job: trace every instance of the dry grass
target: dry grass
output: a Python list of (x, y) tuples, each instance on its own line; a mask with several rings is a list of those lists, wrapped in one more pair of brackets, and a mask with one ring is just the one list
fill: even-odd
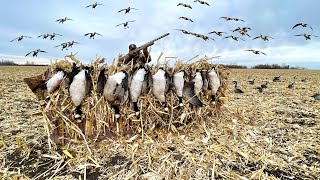
[[(222, 115), (218, 118), (207, 116), (180, 127), (176, 127), (176, 131), (164, 129), (157, 129), (121, 137), (106, 138), (100, 142), (89, 140), (87, 145), (80, 141), (73, 141), (58, 149), (49, 149), (47, 142), (47, 134), (43, 125), (45, 121), (35, 96), (24, 83), (23, 78), (40, 74), (44, 71), (45, 67), (0, 67), (0, 112), (1, 132), (0, 136), (1, 160), (0, 176), (5, 179), (24, 178), (49, 178), (64, 179), (93, 178), (97, 176), (102, 179), (131, 179), (139, 177), (141, 179), (214, 179), (279, 179), (293, 178), (300, 179), (318, 179), (320, 172), (320, 154), (319, 141), (320, 137), (319, 112), (320, 102), (309, 97), (320, 90), (319, 83), (320, 71), (284, 70), (232, 70), (228, 82), (230, 87), (226, 94), (229, 100), (222, 109)], [(254, 88), (265, 80), (269, 80), (271, 83), (262, 95), (257, 93)], [(238, 80), (238, 85), (246, 93), (242, 95), (233, 94), (231, 80)], [(283, 82), (272, 83), (272, 78), (277, 75), (281, 75)], [(297, 81), (296, 88), (289, 90), (286, 86), (293, 81)], [(247, 85), (248, 78), (256, 80), (256, 85)], [(310, 80), (304, 83), (299, 80), (307, 76)]]

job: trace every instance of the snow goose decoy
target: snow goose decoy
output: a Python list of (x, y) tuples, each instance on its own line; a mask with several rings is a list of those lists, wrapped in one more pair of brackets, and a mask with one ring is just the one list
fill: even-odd
[(147, 92), (149, 87), (151, 86), (152, 77), (148, 67), (145, 67), (141, 66), (135, 69), (131, 80), (129, 91), (130, 89), (130, 97), (133, 103), (134, 110), (137, 117), (139, 117), (140, 113), (140, 111), (138, 107), (138, 99), (140, 95)]
[(212, 93), (211, 97), (213, 102), (214, 101), (216, 100), (216, 95), (218, 90), (221, 85), (221, 82), (217, 73), (214, 67), (213, 67), (208, 74), (208, 82), (209, 87), (208, 85), (209, 91), (210, 89)]
[(115, 111), (115, 118), (118, 119), (120, 118), (120, 110), (119, 106), (123, 104), (128, 99), (129, 93), (129, 76), (127, 72), (123, 70), (112, 75), (107, 78), (106, 83), (104, 87), (103, 94), (106, 99), (111, 105), (111, 106)]
[(239, 89), (237, 85), (237, 81), (233, 81), (234, 85), (234, 92), (240, 94), (245, 93), (240, 89)]
[(160, 101), (164, 106), (164, 111), (167, 112), (168, 112), (168, 106), (167, 106), (165, 94), (169, 91), (171, 86), (172, 86), (172, 78), (167, 71), (160, 67), (157, 72), (153, 75), (152, 76), (152, 87), (153, 93), (157, 99), (161, 100)]
[(183, 89), (185, 82), (185, 70), (181, 70), (177, 72), (173, 75), (173, 83), (175, 92), (178, 97), (179, 101), (179, 107), (182, 107), (183, 105)]

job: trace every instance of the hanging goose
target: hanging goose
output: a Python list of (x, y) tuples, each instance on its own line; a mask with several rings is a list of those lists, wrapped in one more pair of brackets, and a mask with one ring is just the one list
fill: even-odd
[(204, 83), (201, 72), (199, 69), (197, 69), (195, 74), (193, 78), (192, 77), (191, 81), (194, 82), (194, 91), (195, 95), (199, 97), (199, 95), (203, 87)]
[(129, 77), (128, 73), (124, 71), (121, 71), (113, 75), (109, 76), (104, 87), (103, 94), (106, 99), (111, 105), (111, 106), (115, 111), (115, 115), (116, 119), (120, 119), (120, 108), (119, 106), (123, 104), (128, 98), (129, 94), (129, 88), (128, 81)]
[(166, 103), (166, 100), (165, 95), (169, 90), (172, 84), (172, 79), (166, 70), (164, 70), (161, 66), (153, 76), (152, 74), (152, 87), (153, 93), (157, 99), (161, 100), (160, 101), (164, 106), (164, 111), (167, 112), (168, 112), (168, 107)]
[(105, 70), (105, 68), (104, 68), (100, 70), (97, 82), (96, 92), (99, 94), (102, 94), (103, 92), (107, 77), (106, 79)]
[(70, 86), (69, 90), (71, 99), (74, 105), (75, 106), (76, 106), (75, 112), (75, 116), (74, 117), (77, 121), (81, 121), (82, 114), (81, 105), (82, 100), (83, 100), (87, 93), (87, 88), (88, 84), (86, 75), (88, 70), (84, 69), (82, 69), (79, 73), (74, 76), (70, 85)]
[(129, 90), (130, 90), (130, 97), (133, 103), (135, 113), (138, 118), (140, 114), (140, 111), (138, 107), (138, 99), (140, 95), (146, 92), (147, 92), (147, 88), (150, 86), (151, 74), (149, 70), (149, 69), (146, 68), (142, 66), (142, 67), (137, 68), (134, 72), (132, 78)]
[(184, 70), (180, 70), (180, 71), (174, 74), (173, 77), (173, 83), (176, 95), (178, 96), (179, 100), (179, 106), (182, 107), (183, 105), (183, 89), (185, 81), (184, 77), (185, 73), (185, 71)]
[(183, 98), (191, 104), (197, 107), (202, 107), (203, 105), (203, 104), (199, 99), (197, 95), (195, 93), (195, 86), (196, 88), (195, 84), (197, 84), (193, 81), (188, 81), (190, 82), (184, 82), (183, 90), (182, 95), (183, 93)]
[[(55, 74), (47, 81), (46, 85), (48, 94), (52, 93), (59, 88), (60, 85), (64, 77), (65, 73), (64, 71), (59, 69), (56, 74)], [(47, 96), (46, 99), (49, 99), (49, 96)]]
[(209, 86), (209, 90), (211, 90), (212, 94), (211, 99), (212, 97), (212, 101), (215, 101), (216, 99), (216, 95), (218, 90), (221, 85), (221, 83), (217, 73), (216, 72), (214, 66), (208, 74)]
[(209, 84), (208, 79), (208, 71), (206, 70), (201, 70), (201, 74), (203, 82), (202, 90), (203, 89), (205, 91), (209, 90), (208, 89)]

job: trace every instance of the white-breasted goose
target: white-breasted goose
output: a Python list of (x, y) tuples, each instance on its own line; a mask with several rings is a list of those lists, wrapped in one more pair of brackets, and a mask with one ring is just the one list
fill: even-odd
[(194, 91), (195, 95), (199, 97), (200, 92), (202, 91), (202, 86), (203, 88), (204, 82), (201, 74), (201, 70), (200, 69), (196, 69), (196, 73), (195, 74), (191, 79), (192, 82), (194, 82)]
[(157, 72), (153, 75), (152, 76), (152, 87), (153, 93), (157, 99), (159, 99), (162, 104), (163, 104), (165, 113), (166, 112), (168, 112), (168, 107), (167, 105), (165, 96), (168, 91), (169, 91), (171, 86), (172, 86), (172, 78), (167, 71), (160, 67)]
[[(200, 101), (199, 97), (195, 94), (195, 83), (194, 81), (190, 81), (188, 82), (184, 81), (182, 96), (183, 98), (184, 99), (194, 106), (198, 107), (202, 107), (203, 105), (204, 104)], [(179, 105), (180, 107), (180, 103), (181, 103), (180, 101)]]
[(115, 115), (116, 119), (120, 118), (120, 108), (119, 106), (123, 104), (128, 99), (129, 93), (129, 76), (127, 72), (125, 71), (121, 71), (117, 73), (108, 77), (105, 85), (104, 88), (103, 94), (106, 99), (111, 105), (111, 106), (115, 111)]
[(138, 107), (138, 100), (139, 96), (148, 91), (148, 89), (151, 85), (152, 78), (151, 73), (147, 67), (140, 66), (135, 70), (134, 71), (130, 84), (130, 89), (129, 87), (130, 93), (130, 97), (133, 103), (135, 113), (138, 118), (140, 114), (140, 111)]
[(233, 81), (234, 85), (234, 92), (240, 94), (245, 93), (240, 89), (239, 89), (237, 85), (237, 81)]
[(179, 71), (174, 74), (173, 75), (173, 83), (175, 92), (178, 97), (179, 101), (179, 106), (182, 107), (183, 105), (183, 89), (185, 81), (184, 76), (185, 78), (185, 71), (183, 70), (181, 70)]
[(214, 67), (209, 71), (208, 75), (209, 89), (209, 91), (210, 89), (212, 93), (211, 95), (212, 101), (215, 101), (216, 99), (216, 95), (218, 90), (221, 85), (221, 82), (217, 73)]
[(76, 107), (75, 112), (75, 117), (74, 115), (75, 120), (79, 121), (80, 120), (81, 122), (82, 112), (81, 107), (81, 103), (84, 98), (86, 95), (87, 80), (86, 79), (86, 71), (88, 70), (82, 69), (79, 73), (74, 76), (70, 85), (69, 91), (71, 99), (75, 107)]

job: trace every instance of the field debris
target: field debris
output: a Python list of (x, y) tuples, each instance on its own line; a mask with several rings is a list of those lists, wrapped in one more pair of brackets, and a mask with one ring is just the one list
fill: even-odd
[[(230, 70), (229, 78), (225, 82), (227, 87), (225, 91), (224, 103), (218, 116), (212, 117), (209, 110), (204, 108), (202, 118), (195, 116), (196, 120), (182, 125), (163, 128), (158, 128), (142, 123), (143, 127), (138, 131), (141, 120), (137, 122), (136, 133), (119, 136), (108, 136), (102, 139), (88, 138), (85, 143), (81, 138), (67, 141), (62, 145), (50, 144), (48, 132), (50, 123), (44, 123), (49, 120), (43, 118), (43, 113), (35, 95), (29, 88), (23, 80), (27, 75), (30, 77), (44, 72), (47, 67), (0, 67), (0, 82), (1, 86), (0, 99), (1, 108), (0, 113), (1, 130), (0, 137), (1, 160), (0, 177), (6, 179), (46, 179), (50, 178), (61, 179), (164, 179), (283, 179), (317, 179), (320, 173), (319, 144), (319, 111), (320, 103), (310, 96), (319, 91), (319, 71), (303, 70)], [(308, 77), (309, 81), (305, 82), (297, 82), (295, 89), (287, 89), (288, 82), (292, 82), (295, 75), (299, 78)], [(262, 84), (267, 80), (271, 81), (269, 85), (261, 94), (255, 90), (257, 84)], [(238, 86), (245, 92), (242, 94), (234, 94), (232, 80), (238, 80)], [(182, 112), (173, 122), (187, 119), (193, 117), (187, 112)], [(271, 82), (273, 77), (281, 74), (281, 82)], [(255, 86), (247, 83), (248, 79), (255, 79)], [(71, 122), (66, 118), (65, 123), (71, 126)], [(85, 106), (89, 106), (91, 101), (87, 101)], [(72, 126), (73, 130), (77, 132), (76, 126)]]

